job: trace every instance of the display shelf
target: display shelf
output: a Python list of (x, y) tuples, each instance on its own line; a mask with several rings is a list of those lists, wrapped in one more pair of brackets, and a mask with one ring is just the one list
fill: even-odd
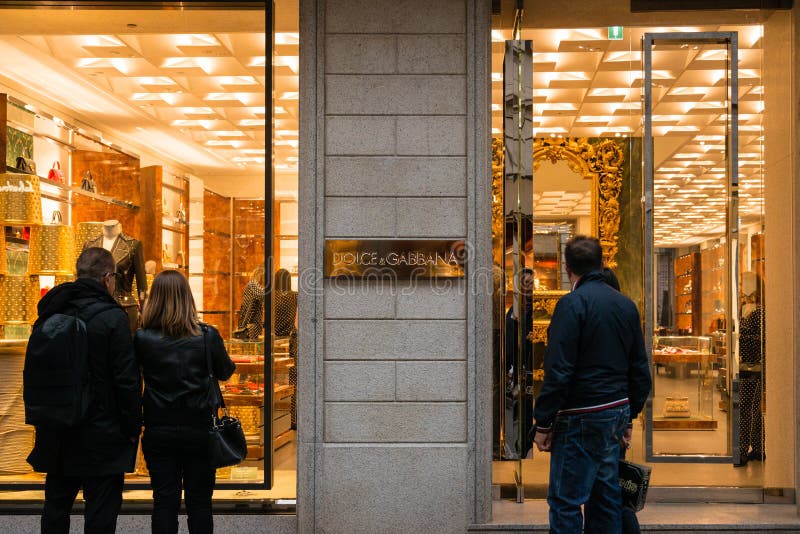
[(718, 426), (718, 421), (713, 419), (705, 418), (691, 418), (677, 419), (654, 416), (652, 422), (653, 430), (716, 430)]
[(724, 246), (718, 246), (701, 251), (701, 304), (700, 329), (696, 333), (704, 335), (712, 333), (724, 327), (725, 319), (725, 260), (726, 254)]
[(679, 334), (691, 334), (699, 331), (699, 316), (701, 309), (700, 288), (699, 253), (691, 253), (674, 259), (674, 270), (675, 274), (674, 285), (674, 312), (675, 322), (674, 329)]
[(186, 229), (185, 230), (186, 223), (182, 223), (181, 226), (171, 225), (162, 223), (161, 226), (162, 230), (166, 230), (181, 234), (185, 233)]

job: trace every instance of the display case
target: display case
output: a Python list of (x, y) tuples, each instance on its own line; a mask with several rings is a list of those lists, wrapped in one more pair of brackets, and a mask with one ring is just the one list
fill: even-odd
[(701, 304), (700, 329), (695, 331), (695, 334), (706, 335), (725, 328), (725, 294), (726, 290), (725, 283), (725, 249), (722, 245), (703, 250), (700, 254), (701, 258)]
[[(219, 383), (228, 410), (231, 415), (239, 418), (247, 440), (248, 450), (246, 458), (241, 467), (259, 466), (264, 457), (264, 393), (265, 389), (264, 376), (265, 366), (263, 341), (246, 341), (233, 339), (225, 343), (229, 355), (236, 365), (236, 370), (229, 380)], [(235, 471), (231, 469), (230, 478), (238, 478)], [(220, 473), (224, 478), (227, 473)]]
[(273, 415), (273, 423), (272, 427), (273, 437), (273, 447), (277, 449), (293, 440), (291, 413), (293, 397), (295, 393), (291, 378), (291, 374), (295, 367), (295, 359), (290, 356), (290, 337), (276, 337), (273, 347), (273, 380), (274, 384)]
[(700, 323), (701, 309), (700, 288), (701, 286), (700, 257), (699, 253), (691, 253), (676, 258), (674, 262), (674, 289), (675, 331), (680, 335), (688, 335), (701, 333)]
[(277, 449), (293, 440), (293, 434), (291, 426), (291, 406), (294, 388), (290, 380), (290, 373), (296, 363), (289, 353), (290, 341), (288, 337), (283, 338), (279, 337), (273, 343), (273, 384), (270, 388), (265, 382), (264, 340), (250, 341), (233, 339), (226, 342), (226, 348), (237, 369), (229, 380), (220, 384), (229, 413), (240, 419), (248, 444), (248, 453), (243, 466), (258, 465), (263, 460), (266, 440), (264, 435), (265, 391), (271, 389), (273, 398), (272, 422), (273, 448)]
[(653, 401), (653, 430), (712, 430), (717, 428), (717, 422), (714, 415), (714, 394), (718, 370), (716, 355), (712, 354), (711, 338), (703, 336), (656, 336), (653, 341), (653, 374), (655, 381)]

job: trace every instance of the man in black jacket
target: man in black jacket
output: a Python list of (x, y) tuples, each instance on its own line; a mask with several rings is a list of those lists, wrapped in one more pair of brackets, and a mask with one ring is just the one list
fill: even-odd
[[(85, 504), (85, 533), (114, 533), (121, 504), (124, 472), (133, 471), (141, 426), (141, 379), (135, 357), (127, 316), (112, 297), (115, 284), (115, 267), (112, 255), (102, 248), (87, 248), (77, 260), (77, 281), (58, 285), (47, 293), (38, 304), (39, 315), (34, 329), (55, 313), (76, 313), (82, 318), (94, 315), (87, 323), (90, 382), (90, 402), (87, 416), (79, 426), (65, 430), (37, 426), (34, 447), (27, 459), (36, 472), (46, 472), (45, 501), (41, 521), (41, 533), (68, 533), (72, 506), (79, 490), (83, 489)], [(99, 307), (105, 311), (92, 314)]]
[[(534, 410), (537, 430), (534, 439), (539, 450), (552, 452), (548, 497), (551, 532), (562, 533), (580, 532), (584, 527), (586, 533), (612, 533), (621, 531), (621, 496), (618, 473), (621, 442), (630, 443), (633, 419), (641, 412), (651, 387), (651, 379), (638, 310), (633, 302), (607, 283), (602, 271), (602, 251), (598, 239), (576, 236), (566, 246), (565, 255), (567, 271), (574, 290), (559, 300), (550, 323), (544, 364), (545, 380)], [(580, 505), (585, 505), (587, 521), (583, 524)]]

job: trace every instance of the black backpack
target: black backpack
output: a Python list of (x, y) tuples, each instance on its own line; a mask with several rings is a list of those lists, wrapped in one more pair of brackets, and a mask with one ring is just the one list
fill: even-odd
[(25, 424), (54, 428), (71, 428), (77, 426), (86, 416), (90, 400), (89, 389), (90, 385), (87, 323), (96, 315), (115, 307), (113, 303), (98, 303), (74, 314), (54, 314), (35, 327), (28, 341), (23, 372), (23, 396), (25, 408)]

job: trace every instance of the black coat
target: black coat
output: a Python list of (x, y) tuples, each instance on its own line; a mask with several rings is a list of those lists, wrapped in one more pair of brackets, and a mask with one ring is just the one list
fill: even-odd
[(545, 377), (541, 392), (537, 398), (534, 413), (537, 427), (548, 428), (559, 410), (599, 406), (626, 398), (630, 401), (631, 419), (635, 418), (642, 409), (651, 389), (651, 377), (638, 310), (632, 301), (609, 285), (600, 271), (584, 274), (573, 291), (562, 297), (556, 305), (548, 331), (548, 342), (544, 359)]
[(64, 430), (37, 428), (34, 447), (27, 459), (35, 471), (60, 474), (68, 476), (102, 476), (133, 471), (141, 426), (141, 380), (133, 348), (127, 315), (99, 282), (82, 277), (76, 281), (59, 285), (47, 293), (38, 304), (39, 317), (37, 325), (53, 314), (85, 309), (97, 303), (114, 304), (113, 308), (95, 315), (87, 324), (91, 384), (89, 409), (86, 421), (74, 429)]
[(206, 344), (211, 358), (214, 375), (220, 380), (227, 380), (235, 370), (235, 365), (228, 355), (221, 337), (216, 329), (209, 326), (207, 336), (200, 335), (180, 338), (164, 337), (159, 330), (141, 329), (137, 331), (134, 340), (137, 359), (141, 366), (145, 384), (143, 402), (145, 427), (180, 425), (209, 427), (211, 423), (211, 408), (209, 396), (209, 373), (206, 352)]

